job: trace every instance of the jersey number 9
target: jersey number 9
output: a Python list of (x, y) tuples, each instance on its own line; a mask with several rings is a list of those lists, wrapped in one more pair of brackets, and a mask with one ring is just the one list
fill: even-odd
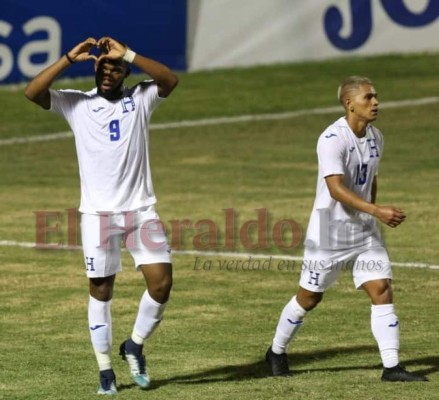
[(119, 120), (112, 120), (109, 125), (110, 136), (110, 140), (113, 141), (118, 141), (120, 138), (120, 129)]

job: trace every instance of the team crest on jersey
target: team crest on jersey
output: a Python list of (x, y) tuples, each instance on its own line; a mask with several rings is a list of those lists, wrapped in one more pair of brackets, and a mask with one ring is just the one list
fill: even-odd
[(86, 270), (89, 271), (95, 271), (94, 258), (95, 257), (85, 257)]
[(120, 100), (122, 105), (123, 111), (123, 113), (128, 113), (126, 112), (134, 111), (136, 107), (135, 108), (135, 103), (133, 97), (131, 96), (127, 96), (129, 97), (125, 97)]
[(368, 139), (367, 140), (367, 144), (369, 148), (370, 156), (370, 158), (379, 157), (378, 147), (375, 138), (370, 138)]

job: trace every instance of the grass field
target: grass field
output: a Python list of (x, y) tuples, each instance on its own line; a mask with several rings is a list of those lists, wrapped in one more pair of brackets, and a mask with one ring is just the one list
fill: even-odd
[[(114, 363), (121, 399), (339, 399), (437, 399), (439, 371), (437, 305), (438, 269), (394, 267), (395, 300), (401, 324), (401, 361), (411, 370), (429, 374), (429, 384), (384, 384), (380, 382), (380, 360), (369, 326), (369, 303), (364, 294), (354, 290), (349, 274), (343, 274), (337, 286), (326, 294), (325, 301), (307, 317), (306, 323), (290, 350), (290, 362), (296, 374), (291, 378), (270, 378), (263, 358), (282, 308), (297, 288), (299, 264), (287, 270), (274, 258), (269, 269), (220, 269), (220, 263), (243, 260), (235, 256), (175, 254), (174, 258), (175, 284), (164, 322), (145, 347), (154, 384), (151, 391), (141, 392), (131, 384), (127, 367), (116, 356), (116, 346), (130, 333), (138, 301), (144, 289), (141, 277), (133, 271), (130, 256), (123, 254), (124, 271), (118, 278), (113, 306), (114, 340)], [(266, 209), (269, 216), (269, 233), (278, 220), (293, 219), (305, 230), (314, 195), (316, 170), (315, 142), (321, 131), (341, 114), (330, 114), (151, 131), (150, 147), (154, 185), (159, 200), (158, 210), (172, 237), (172, 221), (214, 221), (219, 231), (219, 243), (208, 251), (230, 251), (225, 245), (225, 209), (234, 209), (238, 228), (247, 221), (257, 219), (257, 209)], [(69, 399), (80, 400), (93, 398), (97, 385), (97, 371), (87, 329), (87, 285), (80, 251), (34, 249), (15, 246), (0, 246), (0, 399)], [(179, 88), (153, 115), (153, 123), (282, 112), (334, 106), (337, 83), (346, 75), (361, 74), (373, 78), (381, 103), (437, 96), (439, 92), (438, 55), (384, 57), (181, 74)], [(386, 145), (379, 178), (378, 202), (402, 206), (409, 218), (396, 230), (382, 228), (391, 257), (395, 262), (439, 265), (437, 218), (438, 209), (437, 160), (439, 140), (437, 132), (438, 102), (428, 105), (383, 109), (376, 124), (384, 133)], [(66, 210), (79, 206), (79, 184), (73, 139), (0, 145), (0, 204), (1, 210), (0, 241), (35, 242), (35, 211), (57, 210), (65, 215), (61, 223), (62, 238), (52, 234), (51, 241), (66, 240)], [(21, 85), (0, 88), (1, 125), (0, 139), (37, 136), (69, 130), (64, 121), (24, 100)], [(235, 251), (301, 257), (304, 248), (280, 249), (272, 240), (263, 248), (247, 249), (237, 240)], [(187, 229), (177, 247), (184, 250), (194, 250), (194, 238), (200, 231)], [(93, 80), (58, 82), (57, 87), (91, 88)]]

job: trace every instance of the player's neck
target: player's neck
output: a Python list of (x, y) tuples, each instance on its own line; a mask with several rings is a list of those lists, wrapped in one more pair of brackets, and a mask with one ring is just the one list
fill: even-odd
[(365, 120), (354, 118), (347, 116), (346, 119), (348, 124), (352, 131), (358, 138), (363, 138), (366, 134), (366, 129), (369, 122)]

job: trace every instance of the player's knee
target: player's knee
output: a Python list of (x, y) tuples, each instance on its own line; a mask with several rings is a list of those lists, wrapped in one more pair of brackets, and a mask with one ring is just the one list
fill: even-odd
[(386, 286), (388, 287), (383, 287), (377, 294), (375, 298), (375, 304), (388, 304), (393, 303), (393, 294), (392, 290), (390, 286)]
[(307, 311), (310, 311), (316, 307), (321, 301), (323, 297), (323, 293), (317, 293), (309, 292), (305, 294), (303, 293), (299, 293), (296, 297), (296, 299), (300, 306)]
[(156, 282), (148, 287), (148, 291), (151, 297), (156, 301), (162, 304), (166, 302), (169, 298), (172, 287), (172, 276), (164, 276), (160, 281)]
[(321, 296), (315, 296), (317, 297), (313, 297), (309, 299), (308, 298), (308, 303), (306, 309), (304, 306), (305, 310), (310, 311), (313, 309), (321, 302), (322, 298)]
[(108, 301), (112, 299), (113, 293), (113, 280), (109, 280), (104, 278), (92, 278), (90, 280), (89, 291), (91, 296), (96, 299), (100, 301)]
[(388, 280), (378, 280), (380, 281), (375, 281), (370, 284), (368, 288), (368, 293), (370, 297), (373, 304), (378, 305), (385, 304), (389, 304), (393, 303), (393, 293), (391, 285)]

